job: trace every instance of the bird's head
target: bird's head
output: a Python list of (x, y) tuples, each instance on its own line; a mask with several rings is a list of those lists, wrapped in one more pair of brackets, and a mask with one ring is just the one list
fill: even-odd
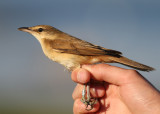
[(53, 39), (57, 37), (59, 33), (60, 33), (62, 32), (57, 29), (51, 26), (47, 25), (36, 25), (38, 26), (28, 27), (22, 27), (18, 28), (18, 30), (30, 33), (31, 34), (35, 37), (38, 38), (36, 39), (40, 41), (45, 38), (46, 39)]

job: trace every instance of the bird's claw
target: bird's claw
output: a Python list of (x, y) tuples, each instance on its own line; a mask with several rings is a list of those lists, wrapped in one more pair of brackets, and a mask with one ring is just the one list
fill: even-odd
[(97, 100), (96, 98), (87, 98), (87, 100), (83, 97), (82, 96), (81, 102), (85, 104), (86, 106), (86, 110), (89, 111), (93, 109), (94, 104), (96, 104)]

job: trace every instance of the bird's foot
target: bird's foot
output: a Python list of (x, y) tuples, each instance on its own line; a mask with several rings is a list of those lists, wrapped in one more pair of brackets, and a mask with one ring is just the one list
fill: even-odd
[(87, 85), (87, 100), (85, 96), (86, 96), (86, 90), (85, 89), (86, 85), (84, 85), (84, 89), (82, 91), (82, 97), (81, 102), (85, 104), (86, 106), (86, 110), (88, 110), (88, 111), (93, 109), (94, 104), (96, 104), (97, 100), (96, 98), (91, 98), (89, 89), (90, 87), (88, 82)]
[(86, 101), (86, 99), (82, 97), (81, 102), (83, 102), (86, 106), (86, 110), (89, 111), (93, 109), (94, 104), (96, 104), (97, 100), (96, 98), (89, 98), (89, 100), (87, 99)]

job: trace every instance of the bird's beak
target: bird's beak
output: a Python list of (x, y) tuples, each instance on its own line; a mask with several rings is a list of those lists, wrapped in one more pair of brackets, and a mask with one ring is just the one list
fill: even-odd
[(26, 32), (31, 32), (32, 30), (28, 27), (21, 27), (19, 28), (18, 29), (18, 30)]

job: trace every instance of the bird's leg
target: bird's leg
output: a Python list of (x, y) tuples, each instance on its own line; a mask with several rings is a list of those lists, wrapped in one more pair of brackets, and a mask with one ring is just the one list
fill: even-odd
[(88, 81), (87, 86), (87, 101), (90, 101), (91, 98), (90, 93), (90, 83)]
[(86, 85), (84, 85), (84, 87), (82, 91), (82, 97), (81, 101), (86, 105), (86, 110), (88, 110), (88, 111), (93, 109), (94, 104), (96, 103), (97, 99), (93, 98), (91, 98), (90, 93), (90, 84), (88, 81), (87, 86), (87, 99), (85, 98), (86, 92), (85, 88), (86, 90)]
[(81, 103), (82, 101), (85, 105), (86, 99), (85, 97), (86, 93), (86, 88), (85, 90), (86, 86), (84, 83), (84, 87), (82, 91), (82, 94)]

